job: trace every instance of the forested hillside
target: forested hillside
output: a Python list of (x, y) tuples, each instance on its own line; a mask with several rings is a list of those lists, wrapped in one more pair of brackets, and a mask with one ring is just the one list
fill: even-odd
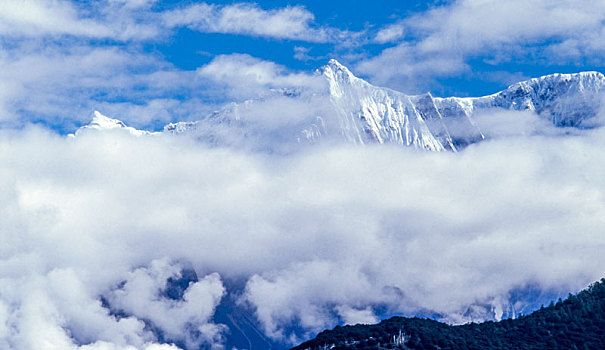
[(605, 278), (575, 295), (571, 295), (565, 300), (560, 300), (529, 315), (514, 319), (509, 319), (498, 322), (473, 323), (459, 326), (453, 326), (427, 319), (395, 317), (374, 325), (338, 326), (332, 330), (322, 332), (314, 339), (297, 346), (292, 350), (347, 349), (529, 349), (605, 349)]

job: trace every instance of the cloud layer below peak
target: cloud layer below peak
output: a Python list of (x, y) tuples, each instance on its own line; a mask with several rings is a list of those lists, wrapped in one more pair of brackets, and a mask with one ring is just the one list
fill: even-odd
[[(554, 296), (579, 289), (602, 276), (605, 264), (602, 254), (605, 205), (602, 158), (603, 130), (597, 129), (574, 136), (512, 136), (475, 145), (458, 154), (437, 154), (390, 147), (317, 147), (286, 158), (220, 148), (209, 149), (182, 137), (134, 137), (120, 129), (86, 133), (70, 139), (34, 129), (13, 134), (3, 133), (0, 143), (0, 181), (3, 185), (0, 256), (0, 307), (4, 315), (0, 327), (1, 341), (9, 348), (32, 349), (43, 343), (93, 347), (103, 343), (140, 347), (160, 341), (158, 334), (181, 345), (202, 343), (220, 348), (227, 330), (211, 318), (217, 305), (225, 298), (238, 298), (240, 306), (249, 309), (266, 334), (283, 342), (293, 342), (341, 322), (369, 322), (388, 314), (432, 313), (454, 323), (500, 316), (512, 305), (522, 310), (528, 300), (511, 298), (515, 290), (529, 286)], [(180, 303), (157, 298), (167, 279), (178, 272), (178, 261), (190, 262), (201, 278)], [(162, 333), (148, 332), (150, 324)]]

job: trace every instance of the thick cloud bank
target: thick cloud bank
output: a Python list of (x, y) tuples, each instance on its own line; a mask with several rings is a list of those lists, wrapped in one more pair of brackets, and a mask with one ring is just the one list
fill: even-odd
[[(229, 329), (213, 320), (217, 306), (228, 297), (251, 311), (265, 334), (280, 341), (291, 342), (337, 323), (372, 322), (387, 314), (436, 314), (452, 322), (499, 317), (513, 300), (515, 291), (528, 287), (560, 293), (577, 290), (605, 275), (605, 162), (605, 130), (597, 129), (565, 136), (508, 136), (469, 147), (461, 153), (431, 153), (386, 146), (362, 147), (313, 146), (287, 157), (205, 147), (184, 137), (149, 136), (135, 137), (122, 130), (84, 133), (74, 138), (63, 137), (34, 128), (16, 132), (2, 131), (0, 143), (0, 349), (131, 349), (222, 348)], [(189, 263), (199, 277), (188, 282), (177, 297), (168, 297), (167, 282), (180, 278)]]

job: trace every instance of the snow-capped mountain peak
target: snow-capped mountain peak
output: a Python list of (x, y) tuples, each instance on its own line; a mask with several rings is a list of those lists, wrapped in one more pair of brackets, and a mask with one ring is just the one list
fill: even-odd
[[(335, 110), (332, 115), (338, 117), (339, 133), (348, 141), (361, 144), (372, 143), (391, 143), (434, 151), (457, 150), (457, 145), (469, 143), (469, 141), (459, 142), (451, 136), (443, 116), (436, 104), (435, 98), (429, 93), (418, 96), (409, 96), (390, 89), (374, 86), (364, 80), (353, 75), (350, 70), (335, 60), (331, 60), (328, 64), (321, 68), (321, 72), (328, 82), (329, 86), (329, 98)], [(483, 138), (483, 136), (473, 123), (468, 123), (472, 141)]]
[(362, 86), (367, 86), (371, 85), (364, 80), (357, 77), (346, 67), (333, 58), (327, 64), (321, 67), (318, 71), (327, 81), (332, 95), (340, 96), (342, 93), (342, 87), (353, 85)]
[(120, 120), (111, 118), (104, 115), (98, 111), (95, 110), (93, 113), (92, 119), (90, 123), (81, 127), (77, 129), (74, 135), (78, 135), (84, 132), (88, 132), (89, 130), (104, 131), (117, 129), (121, 129), (133, 135), (138, 136), (152, 134), (151, 132), (136, 129), (128, 126)]
[(353, 80), (359, 80), (347, 67), (343, 65), (335, 59), (331, 59), (328, 63), (319, 70), (327, 77), (332, 79), (336, 81), (341, 81), (349, 82)]
[(91, 122), (85, 127), (89, 128), (104, 129), (125, 128), (127, 127), (121, 120), (110, 118), (102, 114), (98, 111), (93, 111), (93, 118)]

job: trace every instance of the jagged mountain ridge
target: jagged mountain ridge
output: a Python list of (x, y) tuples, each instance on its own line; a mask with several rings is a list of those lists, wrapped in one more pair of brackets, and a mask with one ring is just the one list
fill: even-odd
[[(585, 72), (573, 74), (554, 74), (517, 83), (500, 92), (488, 96), (467, 98), (451, 97), (445, 98), (435, 97), (428, 93), (421, 95), (408, 95), (386, 88), (377, 87), (353, 75), (350, 70), (335, 60), (331, 60), (328, 64), (317, 70), (316, 76), (324, 80), (327, 86), (326, 91), (316, 91), (304, 94), (296, 90), (285, 90), (273, 91), (273, 95), (240, 103), (232, 103), (199, 121), (171, 123), (165, 126), (163, 132), (171, 134), (192, 134), (202, 141), (215, 145), (241, 145), (253, 139), (262, 148), (271, 149), (289, 144), (314, 143), (326, 140), (358, 144), (395, 144), (433, 151), (456, 151), (470, 144), (483, 140), (485, 136), (474, 119), (477, 114), (493, 109), (533, 111), (559, 127), (590, 127), (593, 119), (599, 112), (605, 89), (605, 76), (598, 72)], [(258, 116), (258, 107), (272, 98), (281, 98), (312, 107), (305, 118), (268, 123)], [(283, 109), (262, 113), (283, 114)]]
[(410, 96), (388, 89), (376, 87), (354, 76), (347, 68), (333, 60), (321, 70), (330, 83), (330, 98), (337, 107), (343, 120), (351, 121), (348, 126), (359, 120), (362, 133), (357, 128), (358, 142), (364, 143), (370, 140), (380, 143), (395, 143), (430, 150), (456, 150), (468, 144), (483, 140), (484, 136), (473, 118), (476, 113), (495, 108), (510, 110), (530, 110), (549, 119), (557, 127), (567, 126), (580, 127), (584, 121), (592, 118), (598, 113), (605, 83), (605, 76), (597, 72), (585, 72), (574, 74), (554, 74), (517, 83), (500, 92), (488, 96), (473, 98), (444, 98), (434, 97), (429, 93), (422, 95)]
[(592, 71), (573, 74), (554, 74), (532, 79), (514, 84), (502, 91), (493, 95), (472, 99), (474, 108), (491, 108), (496, 107), (517, 110), (531, 110), (547, 118), (556, 126), (563, 127), (568, 126), (577, 127), (582, 125), (585, 120), (594, 117), (599, 111), (602, 97), (605, 87), (605, 75)]

